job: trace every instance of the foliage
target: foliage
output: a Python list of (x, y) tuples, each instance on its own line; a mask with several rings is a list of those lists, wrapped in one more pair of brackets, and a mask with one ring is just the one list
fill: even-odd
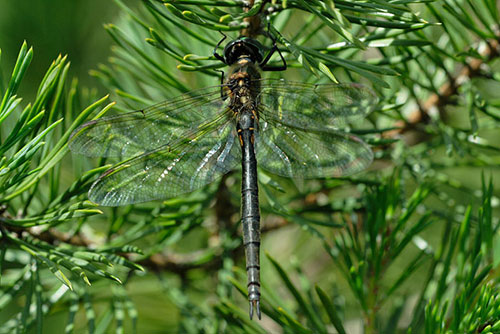
[[(0, 77), (2, 96), (0, 107), (0, 214), (1, 332), (43, 332), (49, 320), (61, 314), (67, 319), (64, 331), (70, 333), (83, 329), (92, 333), (146, 331), (165, 327), (180, 333), (264, 333), (270, 331), (290, 333), (357, 333), (356, 324), (365, 333), (500, 333), (498, 269), (498, 223), (493, 186), (500, 160), (497, 131), (500, 124), (500, 105), (496, 92), (500, 87), (499, 34), (499, 11), (494, 0), (426, 0), (358, 1), (325, 0), (255, 1), (252, 8), (244, 9), (241, 1), (158, 1), (146, 0), (135, 10), (116, 0), (123, 15), (119, 22), (105, 27), (115, 43), (109, 63), (91, 72), (107, 87), (117, 105), (79, 88), (76, 80), (67, 83), (68, 60), (59, 56), (48, 69), (32, 104), (23, 105), (16, 93), (34, 53), (23, 44), (9, 82)], [(92, 181), (114, 161), (96, 161), (66, 154), (68, 137), (76, 127), (113, 109), (117, 113), (146, 106), (193, 89), (218, 83), (224, 66), (211, 55), (223, 32), (233, 38), (249, 26), (257, 13), (262, 16), (261, 42), (270, 47), (274, 35), (290, 69), (269, 75), (307, 82), (362, 82), (375, 90), (381, 99), (374, 114), (351, 130), (371, 144), (377, 159), (368, 171), (350, 178), (292, 181), (259, 171), (265, 257), (262, 269), (264, 321), (248, 320), (239, 224), (239, 178), (237, 172), (193, 194), (161, 202), (101, 210), (85, 199)]]

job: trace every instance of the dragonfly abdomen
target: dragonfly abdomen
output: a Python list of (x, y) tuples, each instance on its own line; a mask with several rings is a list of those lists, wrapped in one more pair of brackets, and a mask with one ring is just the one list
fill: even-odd
[(257, 173), (257, 164), (254, 147), (255, 116), (253, 112), (246, 110), (241, 112), (237, 126), (237, 129), (242, 151), (242, 196), (241, 215), (243, 230), (243, 239), (247, 264), (247, 276), (248, 296), (250, 304), (250, 316), (252, 319), (254, 308), (259, 319), (261, 318), (260, 305), (260, 261), (259, 257), (260, 247), (260, 218), (258, 194)]

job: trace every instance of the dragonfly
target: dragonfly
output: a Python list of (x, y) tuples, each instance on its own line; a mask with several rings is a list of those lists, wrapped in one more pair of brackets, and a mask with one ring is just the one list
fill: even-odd
[[(370, 88), (356, 83), (338, 84), (313, 84), (261, 78), (261, 71), (286, 70), (286, 63), (275, 42), (271, 49), (266, 49), (256, 38), (240, 37), (226, 44), (222, 56), (214, 48), (214, 56), (229, 67), (227, 76), (222, 73), (220, 85), (189, 92), (167, 101), (140, 110), (90, 121), (75, 130), (69, 140), (69, 147), (73, 152), (92, 157), (115, 157), (122, 161), (102, 174), (90, 188), (88, 196), (91, 201), (104, 206), (119, 206), (174, 197), (199, 189), (219, 179), (225, 174), (241, 166), (241, 223), (246, 260), (247, 282), (250, 320), (254, 313), (261, 319), (260, 300), (260, 217), (258, 191), (257, 164), (266, 171), (280, 176), (299, 179), (347, 176), (364, 170), (373, 160), (372, 150), (364, 141), (343, 129), (353, 121), (365, 117), (374, 109), (378, 98)], [(276, 50), (284, 63), (280, 66), (270, 66), (268, 62)]]

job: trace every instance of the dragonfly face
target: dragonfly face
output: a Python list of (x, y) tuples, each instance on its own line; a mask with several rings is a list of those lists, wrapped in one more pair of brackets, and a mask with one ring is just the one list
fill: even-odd
[(95, 157), (115, 157), (124, 160), (98, 178), (89, 191), (89, 200), (105, 206), (117, 206), (174, 197), (193, 191), (219, 179), (222, 175), (242, 165), (242, 196), (241, 217), (247, 266), (250, 317), (256, 312), (260, 320), (260, 268), (259, 264), (260, 220), (258, 197), (257, 164), (269, 172), (282, 176), (301, 179), (308, 178), (347, 176), (365, 169), (373, 159), (372, 151), (362, 140), (340, 130), (355, 119), (362, 118), (372, 111), (378, 99), (369, 88), (356, 84), (328, 84), (318, 85), (261, 78), (259, 70), (274, 70), (286, 67), (268, 67), (267, 62), (276, 46), (264, 57), (262, 44), (250, 38), (238, 38), (225, 47), (224, 56), (217, 57), (230, 67), (226, 80), (222, 85), (191, 92), (142, 110), (91, 121), (76, 129), (70, 139), (69, 146), (73, 152)]
[(254, 39), (243, 37), (232, 41), (225, 46), (224, 51), (224, 59), (226, 64), (230, 65), (234, 64), (237, 60), (243, 56), (245, 56), (250, 59), (250, 61), (256, 64), (260, 64), (264, 58), (264, 54), (263, 52), (264, 48), (261, 43)]

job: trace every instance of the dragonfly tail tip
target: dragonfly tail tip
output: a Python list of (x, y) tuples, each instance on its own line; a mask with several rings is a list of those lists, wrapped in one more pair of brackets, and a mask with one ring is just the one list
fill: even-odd
[(256, 300), (252, 300), (250, 301), (250, 305), (249, 312), (250, 320), (252, 320), (254, 312), (254, 307), (259, 320), (261, 320), (261, 314), (260, 305), (260, 301)]

